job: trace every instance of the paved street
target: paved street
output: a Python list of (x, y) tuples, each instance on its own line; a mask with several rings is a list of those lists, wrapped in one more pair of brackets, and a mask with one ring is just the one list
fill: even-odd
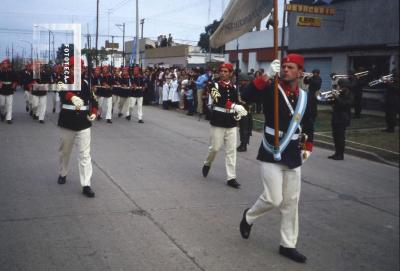
[(115, 118), (114, 123), (96, 122), (92, 130), (93, 187), (97, 197), (89, 199), (81, 195), (76, 154), (72, 154), (67, 184), (60, 186), (57, 182), (59, 132), (57, 126), (57, 114), (52, 114), (49, 106), (45, 125), (34, 122), (25, 111), (22, 93), (18, 92), (14, 99), (14, 124), (0, 123), (0, 271), (27, 270), (95, 270), (172, 270), (205, 270), (209, 271), (242, 270), (319, 270), (323, 271), (356, 270), (394, 271), (399, 269), (399, 172), (397, 168), (346, 155), (344, 162), (325, 159), (332, 152), (318, 147), (304, 167), (300, 211), (300, 235), (298, 247), (308, 258), (308, 263), (304, 265), (294, 263), (278, 255), (279, 237), (279, 212), (274, 211), (256, 221), (249, 241), (241, 239), (238, 228), (243, 210), (254, 202), (262, 191), (258, 163), (255, 159), (261, 136), (255, 132), (248, 152), (237, 154), (238, 179), (243, 189), (235, 190), (225, 185), (225, 170), (223, 152), (219, 153), (207, 179), (202, 178), (201, 167), (207, 153), (209, 128), (208, 122), (173, 111), (164, 111), (155, 107), (144, 107), (144, 124)]

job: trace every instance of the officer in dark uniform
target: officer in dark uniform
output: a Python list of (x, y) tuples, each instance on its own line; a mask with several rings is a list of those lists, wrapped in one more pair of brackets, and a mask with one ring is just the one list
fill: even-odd
[(383, 132), (393, 133), (396, 126), (397, 118), (400, 114), (400, 92), (399, 77), (399, 73), (396, 69), (392, 71), (393, 76), (393, 80), (389, 81), (383, 82), (386, 89), (385, 98), (385, 119), (387, 127)]
[[(58, 184), (65, 184), (68, 171), (68, 167), (70, 156), (74, 143), (77, 143), (79, 155), (78, 159), (79, 163), (79, 172), (82, 189), (82, 193), (88, 197), (92, 197), (96, 196), (91, 187), (92, 165), (90, 152), (91, 130), (92, 123), (96, 118), (98, 106), (97, 98), (89, 87), (87, 74), (84, 72), (82, 77), (81, 86), (81, 91), (60, 91), (60, 100), (62, 104), (57, 125), (60, 127), (61, 143), (59, 149), (60, 161)], [(73, 69), (70, 69), (70, 79), (69, 84), (73, 83)], [(73, 68), (73, 62), (69, 65)]]
[[(351, 75), (354, 79), (354, 84), (350, 90), (353, 91), (354, 114), (354, 118), (361, 118), (362, 104), (363, 88), (367, 85), (368, 81), (368, 78), (364, 76), (356, 76), (353, 71), (352, 73), (351, 71)], [(357, 71), (359, 73), (364, 71), (364, 67), (360, 67)]]
[(225, 144), (225, 150), (226, 154), (225, 161), (227, 177), (227, 185), (237, 189), (241, 186), (236, 180), (236, 145), (237, 123), (237, 119), (247, 115), (247, 112), (243, 106), (239, 104), (239, 94), (234, 84), (230, 81), (233, 73), (233, 66), (229, 63), (223, 63), (220, 68), (220, 76), (219, 81), (211, 83), (209, 87), (212, 100), (212, 113), (210, 121), (211, 127), (211, 135), (208, 155), (204, 163), (202, 170), (203, 176), (207, 177), (208, 173), (217, 153), (223, 144)]
[(320, 76), (320, 72), (318, 69), (314, 69), (312, 72), (313, 75), (310, 77), (305, 77), (303, 81), (304, 81), (304, 83), (308, 85), (308, 102), (310, 109), (310, 116), (313, 120), (313, 123), (315, 123), (318, 111), (317, 104), (318, 106), (317, 99), (317, 95), (320, 90), (322, 84), (322, 80)]
[(0, 73), (0, 113), (1, 121), (6, 120), (8, 124), (12, 124), (12, 113), (13, 99), (13, 95), (16, 89), (17, 83), (18, 85), (18, 80), (17, 76), (11, 68), (10, 60), (6, 59), (1, 62)]
[[(239, 126), (240, 144), (237, 148), (238, 153), (239, 152), (243, 152), (247, 151), (247, 145), (249, 144), (250, 136), (252, 135), (252, 131), (253, 121), (251, 113), (251, 105), (246, 104), (239, 96), (240, 104), (244, 106), (248, 113), (247, 116), (243, 116), (239, 121)], [(251, 80), (251, 79), (250, 75), (242, 73), (238, 75), (239, 87), (239, 91), (240, 95), (244, 90), (247, 85)]]
[(344, 160), (345, 140), (345, 134), (346, 128), (350, 125), (351, 115), (351, 108), (353, 101), (353, 95), (350, 89), (351, 85), (351, 80), (343, 79), (338, 80), (339, 94), (332, 98), (332, 116), (331, 120), (332, 132), (335, 148), (335, 153), (327, 158), (337, 160)]

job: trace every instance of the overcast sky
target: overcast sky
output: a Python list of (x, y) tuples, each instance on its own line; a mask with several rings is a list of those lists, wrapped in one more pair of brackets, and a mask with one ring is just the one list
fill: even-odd
[[(82, 33), (85, 34), (89, 31), (94, 36), (96, 20), (96, 0), (56, 0), (1, 0), (0, 21), (0, 59), (4, 58), (8, 49), (11, 55), (12, 43), (14, 47), (14, 55), (21, 54), (24, 49), (26, 57), (30, 56), (30, 45), (28, 41), (32, 41), (32, 30), (34, 24), (58, 23), (80, 23), (82, 27)], [(204, 31), (204, 27), (215, 19), (219, 20), (229, 0), (167, 0), (139, 0), (139, 18), (145, 18), (144, 31), (144, 36), (155, 39), (158, 35), (171, 33), (175, 41), (196, 45), (200, 34)], [(126, 23), (126, 40), (130, 40), (135, 34), (135, 0), (100, 0), (99, 35), (99, 47), (104, 45), (105, 40), (108, 39), (108, 35), (122, 36), (122, 31), (115, 25)], [(60, 37), (61, 33), (56, 33), (56, 45), (68, 37)], [(122, 38), (116, 37), (113, 41), (122, 43)], [(43, 43), (46, 43), (46, 35), (42, 35)], [(279, 0), (281, 12), (283, 0)], [(94, 37), (91, 43), (94, 47)], [(86, 41), (81, 41), (83, 47)]]

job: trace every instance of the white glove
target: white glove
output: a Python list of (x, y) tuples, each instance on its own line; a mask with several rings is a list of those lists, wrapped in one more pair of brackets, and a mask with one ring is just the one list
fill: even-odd
[(302, 161), (303, 163), (310, 157), (311, 153), (311, 152), (306, 150), (302, 150), (301, 153)]
[(279, 75), (280, 71), (281, 63), (279, 59), (276, 59), (272, 61), (270, 65), (266, 71), (266, 75), (270, 78), (274, 78), (276, 73), (277, 74)]
[(87, 119), (91, 122), (93, 122), (96, 118), (96, 114), (92, 114), (89, 116), (88, 114)]
[(84, 104), (83, 100), (77, 96), (73, 96), (71, 99), (72, 103), (78, 108), (82, 107)]
[(246, 110), (242, 105), (234, 104), (233, 103), (232, 108), (235, 112), (236, 113), (241, 116), (246, 116), (248, 114)]

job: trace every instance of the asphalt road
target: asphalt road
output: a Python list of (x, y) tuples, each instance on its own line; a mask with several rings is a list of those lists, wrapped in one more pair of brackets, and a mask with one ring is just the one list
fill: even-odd
[(249, 241), (241, 239), (238, 228), (243, 210), (253, 204), (262, 191), (256, 155), (261, 136), (255, 132), (248, 152), (237, 154), (238, 181), (243, 185), (239, 191), (225, 185), (224, 154), (219, 153), (207, 179), (202, 178), (201, 167), (207, 153), (209, 130), (208, 122), (176, 112), (148, 106), (144, 108), (144, 124), (115, 118), (113, 124), (97, 121), (92, 129), (93, 188), (97, 196), (93, 199), (84, 198), (81, 193), (75, 150), (72, 154), (67, 184), (58, 186), (57, 181), (59, 131), (56, 125), (58, 116), (48, 111), (45, 125), (33, 121), (24, 110), (23, 96), (19, 91), (14, 98), (14, 124), (0, 123), (0, 271), (23, 270), (151, 270), (212, 270), (216, 271), (233, 270), (353, 270), (399, 270), (399, 172), (397, 168), (347, 155), (344, 161), (333, 161), (326, 158), (332, 152), (316, 147), (312, 156), (303, 167), (300, 212), (300, 232), (298, 249), (308, 257), (308, 263), (304, 265), (292, 262), (277, 254), (279, 243), (279, 211), (273, 211), (256, 221)]

